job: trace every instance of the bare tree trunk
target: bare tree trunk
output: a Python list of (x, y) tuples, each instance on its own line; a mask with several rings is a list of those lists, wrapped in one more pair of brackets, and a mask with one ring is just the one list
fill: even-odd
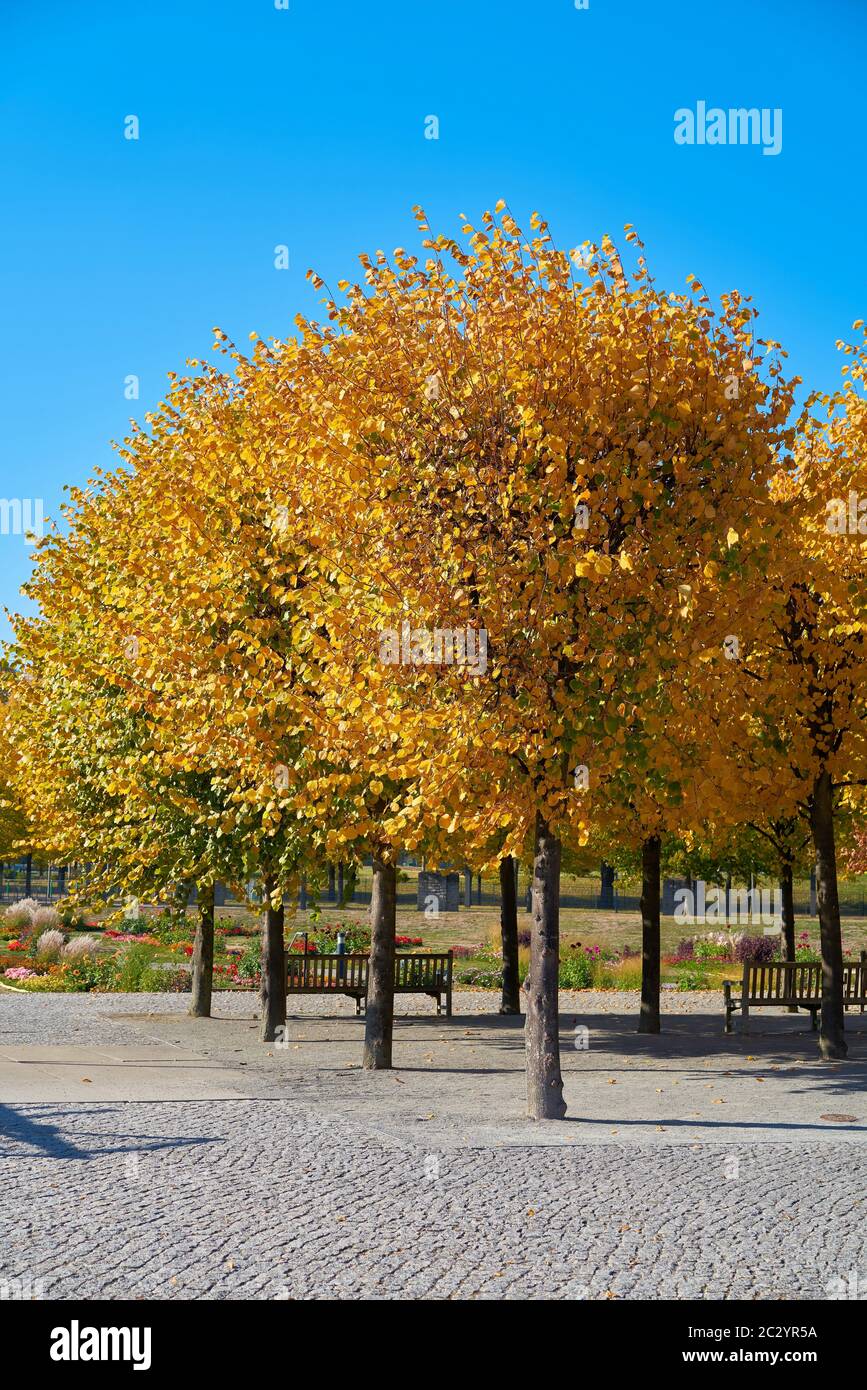
[(838, 892), (833, 815), (833, 787), (830, 773), (824, 770), (815, 780), (811, 802), (811, 829), (816, 852), (817, 904), (819, 918), (823, 983), (820, 1030), (820, 1053), (824, 1060), (844, 1059), (848, 1052), (844, 1034), (842, 936)]
[(533, 909), (530, 974), (525, 984), (526, 1000), (525, 1042), (529, 1117), (536, 1119), (562, 1119), (566, 1113), (560, 1064), (558, 979), (559, 971), (559, 909), (561, 844), (559, 838), (552, 834), (541, 813), (537, 812), (534, 860)]
[(286, 1028), (286, 969), (284, 939), (284, 908), (282, 902), (279, 908), (273, 906), (271, 896), (275, 889), (274, 879), (266, 876), (264, 880), (264, 911), (262, 939), (260, 994), (261, 1012), (260, 1037), (262, 1041), (274, 1041), (279, 1028)]
[(732, 875), (729, 869), (726, 873), (725, 890), (725, 925), (729, 926), (732, 880)]
[(661, 968), (660, 905), (660, 876), (661, 844), (659, 836), (650, 836), (642, 843), (642, 890), (640, 903), (642, 923), (642, 976), (640, 1014), (638, 1028), (639, 1033), (659, 1034), (660, 1030), (660, 978)]
[(520, 1015), (519, 964), (516, 879), (513, 856), (506, 856), (500, 860), (499, 869), (501, 899), (500, 918), (503, 973), (501, 1002), (499, 1013), (505, 1015)]
[(614, 893), (615, 871), (612, 866), (603, 861), (600, 868), (600, 895), (598, 905), (600, 909), (614, 909)]
[(197, 888), (197, 921), (192, 962), (192, 990), (189, 1014), (197, 1017), (211, 1017), (214, 947), (214, 884), (199, 884)]
[[(782, 919), (781, 948), (783, 959), (791, 964), (796, 960), (794, 903), (793, 886), (793, 865), (791, 859), (782, 858), (780, 864), (780, 888), (782, 904)], [(787, 1012), (798, 1013), (797, 1004), (789, 1003)]]
[(364, 1069), (388, 1069), (392, 1067), (396, 909), (396, 864), (373, 855), (373, 877), (370, 912), (371, 924), (371, 950), (369, 960), (363, 1062)]
[(327, 897), (329, 902), (334, 902), (336, 897), (335, 886), (335, 867), (333, 863), (328, 863), (328, 882)]
[(344, 869), (343, 865), (339, 865), (340, 873), (340, 879), (339, 906), (344, 907), (354, 899), (358, 868), (357, 864), (353, 861)]

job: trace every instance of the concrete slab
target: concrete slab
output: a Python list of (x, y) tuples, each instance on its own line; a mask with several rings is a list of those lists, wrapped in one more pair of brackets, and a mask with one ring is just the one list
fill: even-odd
[(364, 1020), (341, 1015), (331, 1017), (289, 1016), (285, 1045), (260, 1044), (256, 1020), (240, 1018), (198, 1019), (148, 1016), (148, 1033), (230, 1069), (245, 1061), (247, 1094), (291, 1098), (314, 1111), (375, 1134), (380, 1141), (405, 1142), (410, 1135), (426, 1146), (572, 1145), (576, 1142), (662, 1144), (867, 1141), (867, 1018), (847, 1020), (850, 1056), (846, 1063), (826, 1064), (818, 1058), (815, 1038), (805, 1020), (758, 1015), (750, 1035), (723, 1035), (716, 1015), (670, 1016), (658, 1037), (637, 1035), (632, 1015), (589, 1012), (562, 1017), (561, 1058), (568, 1111), (565, 1123), (535, 1124), (525, 1118), (523, 1021), (486, 1013), (464, 1018), (408, 1017), (395, 1021), (394, 1071), (368, 1074), (360, 1068)]
[(0, 1097), (6, 1102), (193, 1101), (242, 1098), (248, 1096), (241, 1067), (226, 1067), (217, 1060), (198, 1057), (188, 1051), (165, 1047), (119, 1048), (110, 1052), (99, 1047), (26, 1047), (0, 1048)]

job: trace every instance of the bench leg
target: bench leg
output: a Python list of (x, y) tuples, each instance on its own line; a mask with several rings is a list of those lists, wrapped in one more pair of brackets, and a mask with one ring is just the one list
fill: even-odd
[(744, 1002), (741, 1006), (742, 1023), (741, 1032), (746, 1034), (750, 1032), (749, 1025), (749, 1004)]
[(812, 1031), (817, 1031), (818, 1023), (817, 1012), (814, 1008), (811, 1012), (811, 1025)]
[(726, 1009), (725, 1027), (724, 1030), (727, 1035), (733, 1032), (732, 1018), (732, 1007), (727, 1004)]

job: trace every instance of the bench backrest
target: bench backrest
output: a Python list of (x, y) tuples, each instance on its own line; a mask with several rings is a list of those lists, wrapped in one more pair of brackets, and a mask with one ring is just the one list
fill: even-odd
[[(289, 990), (340, 989), (366, 991), (370, 956), (363, 954), (295, 954), (288, 952), (287, 957), (287, 986)], [(402, 991), (445, 989), (450, 982), (452, 952), (440, 954), (395, 954), (394, 989)]]
[(345, 988), (364, 990), (367, 982), (368, 956), (363, 954), (325, 955), (311, 953), (295, 955), (289, 951), (287, 955), (287, 987), (298, 989), (337, 988), (338, 984)]
[(750, 1003), (758, 1004), (784, 1000), (796, 1000), (811, 1001), (821, 998), (822, 988), (821, 964), (814, 962), (775, 962), (767, 963), (749, 960), (744, 962), (743, 993)]
[[(766, 963), (750, 960), (744, 963), (742, 993), (750, 1004), (790, 1000), (807, 1003), (822, 1000), (822, 967), (820, 962), (776, 962)], [(864, 1000), (867, 987), (867, 964), (862, 960), (858, 962), (845, 962), (843, 968), (843, 988), (844, 1002)]]
[(843, 988), (844, 1002), (854, 1001), (861, 1002), (867, 994), (867, 965), (862, 952), (862, 959), (858, 962), (843, 963)]

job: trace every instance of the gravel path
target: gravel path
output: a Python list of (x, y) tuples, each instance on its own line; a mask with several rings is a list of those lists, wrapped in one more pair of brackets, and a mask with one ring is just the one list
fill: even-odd
[[(189, 994), (32, 994), (0, 990), (0, 1044), (140, 1044), (143, 1034), (138, 1026), (111, 1021), (112, 1015), (152, 1014), (186, 1016), (189, 1005)], [(638, 992), (591, 991), (561, 992), (561, 1013), (638, 1013)], [(673, 1016), (701, 1013), (721, 1014), (719, 992), (665, 993), (662, 997), (662, 1012)], [(325, 1003), (321, 998), (295, 996), (290, 999), (290, 1016), (320, 1017), (324, 1014), (350, 1018), (356, 1014), (353, 1000), (341, 996)], [(213, 1016), (234, 1019), (258, 1014), (258, 994), (245, 991), (220, 991), (214, 994)], [(497, 1014), (500, 999), (497, 992), (458, 990), (454, 996), (454, 1013), (458, 1015)], [(397, 999), (396, 1016), (436, 1016), (432, 1001), (425, 997), (408, 995)]]

